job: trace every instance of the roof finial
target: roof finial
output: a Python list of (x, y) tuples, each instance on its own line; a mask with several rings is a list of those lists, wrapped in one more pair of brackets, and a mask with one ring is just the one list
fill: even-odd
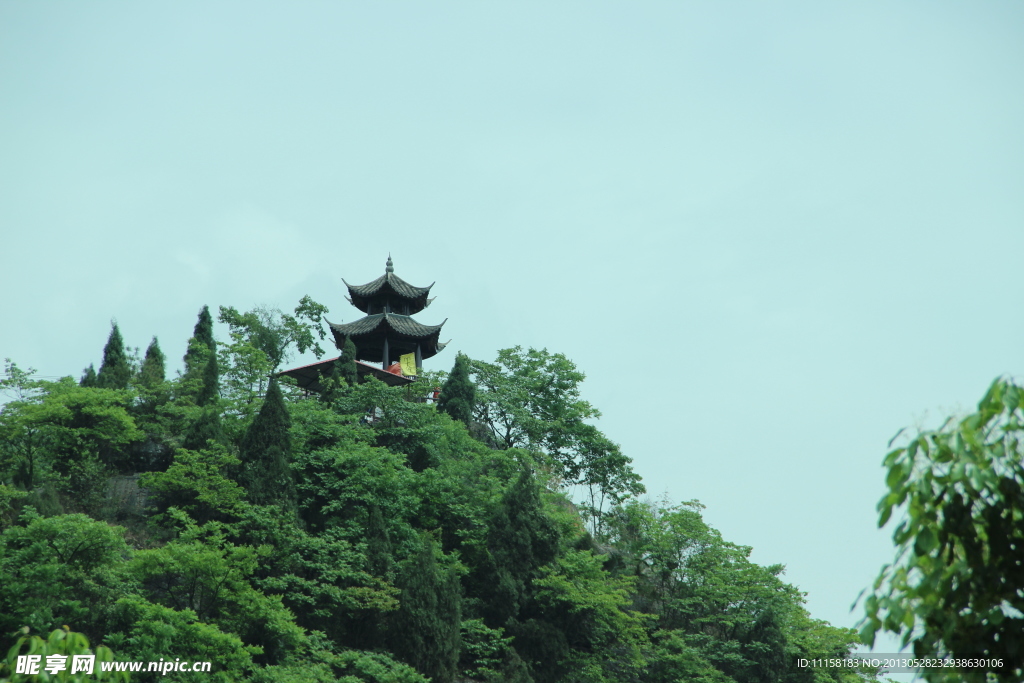
[(386, 263), (386, 273), (393, 273), (394, 271), (393, 264), (390, 253), (389, 254), (388, 259)]

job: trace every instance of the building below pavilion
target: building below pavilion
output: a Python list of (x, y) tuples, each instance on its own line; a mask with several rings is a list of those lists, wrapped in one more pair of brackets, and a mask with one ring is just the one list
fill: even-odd
[[(438, 325), (423, 325), (411, 317), (429, 306), (433, 299), (428, 297), (433, 283), (426, 287), (417, 287), (406, 282), (394, 274), (393, 262), (389, 255), (386, 265), (385, 274), (364, 285), (353, 286), (344, 281), (348, 291), (348, 301), (366, 315), (351, 323), (329, 323), (337, 349), (342, 350), (347, 339), (351, 339), (356, 349), (356, 367), (360, 383), (371, 375), (391, 386), (405, 385), (414, 381), (413, 373), (403, 374), (400, 367), (414, 367), (417, 374), (421, 371), (423, 360), (433, 357), (448, 345), (439, 341), (439, 336), (445, 321)], [(293, 378), (302, 389), (317, 392), (322, 391), (321, 378), (329, 375), (331, 366), (340, 356), (278, 373)]]

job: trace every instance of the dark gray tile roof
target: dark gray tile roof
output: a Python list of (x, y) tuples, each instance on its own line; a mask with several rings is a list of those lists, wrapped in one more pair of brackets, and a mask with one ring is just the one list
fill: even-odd
[(414, 338), (422, 338), (439, 333), (446, 320), (439, 325), (433, 326), (420, 324), (408, 316), (389, 313), (382, 313), (366, 316), (354, 322), (338, 324), (327, 321), (332, 330), (338, 335), (357, 337), (372, 333), (382, 326), (387, 327), (399, 334)]
[(381, 293), (386, 293), (387, 290), (403, 298), (412, 300), (426, 297), (434, 283), (426, 287), (417, 287), (406, 282), (392, 273), (387, 273), (364, 285), (351, 285), (342, 278), (349, 291), (350, 298), (369, 298)]

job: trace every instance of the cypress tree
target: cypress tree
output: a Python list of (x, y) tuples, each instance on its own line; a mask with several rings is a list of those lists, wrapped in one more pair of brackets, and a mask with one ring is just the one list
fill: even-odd
[(538, 568), (554, 559), (558, 546), (558, 531), (554, 524), (544, 513), (537, 485), (529, 468), (524, 468), (518, 479), (506, 492), (489, 526), (488, 543), (491, 559), (475, 579), (485, 603), (484, 616), (486, 623), (493, 628), (505, 626), (508, 619), (517, 617), (521, 607), (528, 601), (529, 585)]
[(272, 378), (262, 407), (243, 438), (240, 449), (242, 462), (239, 482), (247, 489), (250, 501), (256, 504), (281, 504), (287, 507), (295, 507), (296, 496), (289, 461), (291, 447), (290, 432), (290, 418), (276, 379)]
[(343, 346), (342, 353), (337, 362), (339, 376), (346, 382), (349, 387), (355, 386), (358, 382), (358, 377), (356, 365), (356, 359), (357, 349), (350, 337), (346, 337), (345, 343)]
[[(173, 455), (173, 445), (167, 440), (168, 434), (165, 424), (158, 416), (158, 407), (170, 401), (170, 388), (166, 383), (165, 363), (166, 359), (155, 335), (146, 351), (138, 372), (137, 381), (141, 400), (131, 409), (137, 424), (146, 434), (147, 438), (133, 446), (132, 463), (136, 471), (164, 471), (170, 466)], [(187, 447), (194, 450), (205, 446), (207, 436), (201, 436), (202, 441), (197, 443), (198, 439), (192, 437), (191, 430), (186, 433)]]
[(319, 395), (319, 400), (323, 403), (330, 405), (338, 398), (341, 392), (341, 383), (339, 369), (339, 360), (337, 359), (330, 364), (326, 377), (321, 374), (320, 381), (323, 388)]
[(183, 447), (192, 450), (199, 450), (207, 447), (209, 439), (220, 443), (223, 438), (223, 434), (217, 402), (219, 395), (219, 369), (217, 361), (216, 344), (213, 335), (213, 320), (208, 307), (204, 305), (200, 312), (184, 358), (185, 370), (183, 379), (184, 393), (193, 396), (197, 405), (203, 408), (196, 420), (191, 424), (182, 443)]
[(112, 323), (112, 329), (103, 352), (103, 360), (97, 376), (97, 386), (104, 388), (119, 389), (127, 388), (132, 372), (128, 357), (120, 331), (116, 323)]
[(208, 441), (223, 442), (223, 432), (219, 414), (215, 406), (205, 406), (189, 427), (182, 442), (182, 447), (191, 450), (200, 450), (208, 447)]
[(83, 387), (97, 387), (97, 376), (93, 364), (91, 364), (85, 369), (79, 384)]
[(154, 336), (147, 350), (139, 372), (139, 383), (148, 388), (152, 388), (165, 380), (165, 356), (160, 349), (157, 338)]
[(355, 360), (356, 348), (350, 338), (346, 337), (342, 350), (341, 356), (331, 364), (326, 375), (321, 377), (321, 382), (323, 389), (320, 394), (320, 400), (327, 404), (331, 404), (341, 396), (346, 388), (354, 386), (358, 380)]
[(213, 320), (208, 306), (204, 306), (200, 312), (184, 358), (187, 393), (191, 393), (195, 396), (196, 404), (200, 406), (206, 406), (214, 404), (219, 396), (219, 369), (216, 350), (216, 343), (213, 336)]
[(534, 683), (534, 679), (531, 676), (528, 668), (514, 648), (509, 647), (506, 651), (502, 665), (497, 677), (493, 680), (497, 681), (499, 680), (503, 683)]
[(437, 405), (438, 409), (449, 414), (452, 418), (460, 421), (469, 426), (472, 420), (473, 411), (475, 407), (475, 386), (470, 379), (470, 361), (468, 357), (460, 353), (457, 357), (451, 373), (441, 390)]
[(202, 406), (214, 405), (219, 397), (219, 369), (216, 354), (215, 352), (211, 352), (205, 365), (202, 377), (202, 386), (199, 394), (197, 397), (197, 405)]
[(199, 375), (206, 362), (206, 355), (203, 351), (204, 347), (215, 354), (216, 346), (213, 334), (213, 320), (208, 306), (204, 305), (199, 314), (192, 339), (198, 341), (200, 345), (190, 343), (184, 358), (186, 374)]
[(436, 683), (452, 683), (457, 673), (461, 642), (461, 602), (459, 582), (454, 572), (445, 571), (438, 567), (434, 555), (434, 541), (425, 537), (421, 548), (406, 564), (400, 582), (401, 590), (400, 607), (391, 620), (390, 637), (391, 651)]
[[(367, 522), (365, 530), (366, 552), (366, 568), (369, 573), (392, 584), (395, 580), (395, 566), (393, 549), (384, 520), (378, 505), (372, 503), (367, 512)], [(367, 612), (358, 613), (347, 637), (359, 649), (369, 650), (382, 649), (386, 646), (387, 625), (390, 615), (380, 610), (371, 610)]]
[(389, 581), (393, 581), (393, 551), (388, 532), (378, 505), (372, 504), (368, 511), (368, 520), (365, 535), (367, 546), (366, 554), (367, 562), (367, 567), (371, 574)]

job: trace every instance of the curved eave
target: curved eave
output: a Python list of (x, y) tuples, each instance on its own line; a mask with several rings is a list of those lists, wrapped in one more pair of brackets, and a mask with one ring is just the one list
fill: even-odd
[(343, 323), (337, 324), (325, 319), (337, 340), (340, 336), (342, 344), (345, 337), (351, 337), (354, 341), (358, 338), (385, 332), (393, 333), (401, 337), (413, 339), (420, 339), (439, 334), (447, 319), (438, 325), (424, 325), (415, 321), (409, 316), (387, 313), (380, 313), (367, 316), (351, 323)]
[(413, 352), (418, 348), (423, 359), (432, 357), (444, 348), (444, 344), (439, 344), (439, 334), (447, 319), (439, 325), (422, 325), (408, 316), (393, 314), (373, 314), (351, 323), (339, 324), (328, 322), (338, 348), (343, 348), (346, 340), (350, 339), (356, 347), (358, 359), (379, 362), (383, 359), (383, 344), (386, 338), (389, 344), (390, 351), (389, 355)]
[(429, 304), (428, 295), (435, 282), (426, 287), (418, 287), (408, 283), (392, 273), (387, 273), (364, 285), (351, 285), (341, 278), (349, 291), (348, 300), (361, 311), (366, 312), (368, 304), (384, 298), (393, 298), (411, 303), (410, 314), (418, 313)]

